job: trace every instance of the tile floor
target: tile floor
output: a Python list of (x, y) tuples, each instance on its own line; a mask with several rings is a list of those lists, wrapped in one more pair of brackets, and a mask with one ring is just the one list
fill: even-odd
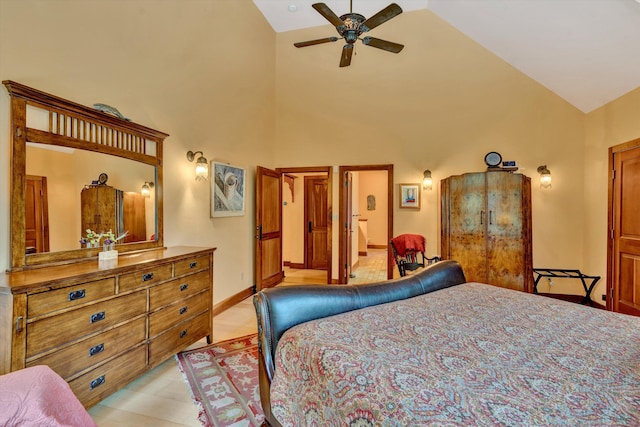
[(352, 272), (352, 276), (349, 280), (349, 284), (361, 284), (382, 281), (386, 280), (387, 276), (387, 249), (368, 249), (367, 256), (359, 256), (358, 267)]

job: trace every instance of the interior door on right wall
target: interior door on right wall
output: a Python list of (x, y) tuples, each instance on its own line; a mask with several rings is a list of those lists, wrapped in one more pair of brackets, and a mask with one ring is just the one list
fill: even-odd
[(640, 316), (640, 221), (638, 215), (640, 208), (640, 153), (640, 139), (610, 149), (611, 177), (609, 195), (611, 202), (609, 208), (609, 224), (612, 236), (609, 247), (609, 265), (608, 272), (611, 301), (609, 308), (615, 311)]

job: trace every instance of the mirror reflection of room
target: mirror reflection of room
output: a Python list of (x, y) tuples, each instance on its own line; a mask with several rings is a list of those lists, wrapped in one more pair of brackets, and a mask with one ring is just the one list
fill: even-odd
[(27, 253), (50, 252), (78, 249), (86, 246), (81, 240), (89, 229), (99, 234), (111, 231), (117, 237), (124, 235), (116, 244), (154, 240), (156, 232), (156, 208), (155, 192), (152, 187), (148, 197), (141, 194), (142, 185), (146, 182), (154, 182), (155, 170), (153, 166), (111, 155), (42, 144), (28, 143), (26, 151), (27, 196), (26, 201), (26, 241)]

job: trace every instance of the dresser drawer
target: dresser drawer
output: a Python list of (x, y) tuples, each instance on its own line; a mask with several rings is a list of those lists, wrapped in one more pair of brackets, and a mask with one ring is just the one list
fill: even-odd
[(146, 291), (140, 291), (135, 293), (113, 298), (113, 299), (79, 308), (68, 312), (27, 324), (27, 359), (42, 352), (62, 345), (88, 335), (101, 331), (139, 315), (146, 314)]
[(134, 289), (155, 284), (168, 279), (172, 278), (172, 269), (171, 264), (163, 264), (149, 269), (137, 271), (133, 273), (124, 274), (119, 277), (119, 288), (120, 292), (123, 292)]
[(87, 408), (96, 404), (110, 394), (131, 381), (145, 371), (147, 359), (147, 345), (141, 345), (128, 353), (109, 362), (73, 380), (69, 384), (73, 392), (83, 404)]
[(151, 340), (149, 346), (149, 364), (153, 366), (161, 362), (170, 356), (182, 350), (210, 333), (209, 329), (210, 319), (210, 313), (208, 311), (183, 323), (177, 325), (170, 329), (165, 333)]
[(114, 295), (115, 289), (115, 277), (84, 283), (77, 285), (31, 295), (28, 296), (27, 313), (28, 318), (32, 318), (38, 316), (54, 312), (59, 310), (76, 306)]
[(150, 310), (154, 310), (191, 296), (202, 291), (211, 288), (209, 271), (204, 271), (193, 275), (191, 275), (159, 285), (150, 289)]
[(164, 308), (158, 311), (151, 313), (149, 317), (149, 337), (153, 337), (159, 334), (180, 322), (203, 312), (209, 309), (211, 305), (211, 295), (209, 291), (195, 295), (184, 300)]
[(41, 364), (48, 365), (61, 376), (66, 379), (102, 361), (113, 357), (145, 341), (146, 335), (146, 321), (144, 317), (139, 318), (98, 335), (69, 346), (43, 357), (35, 359), (27, 363), (27, 367)]
[(209, 256), (201, 256), (203, 257), (194, 258), (182, 261), (178, 261), (174, 263), (174, 277), (180, 276), (186, 274), (201, 271), (209, 268), (209, 263), (210, 259)]

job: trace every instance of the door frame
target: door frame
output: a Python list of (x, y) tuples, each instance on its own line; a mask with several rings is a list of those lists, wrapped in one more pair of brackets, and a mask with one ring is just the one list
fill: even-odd
[[(276, 168), (275, 170), (283, 176), (288, 173), (322, 173), (326, 174), (327, 182), (327, 251), (327, 284), (332, 284), (332, 218), (333, 216), (332, 211), (333, 201), (332, 203), (333, 186), (332, 179), (333, 175), (331, 166), (316, 166), (314, 167), (290, 167)], [(306, 246), (305, 248), (305, 259), (306, 257)]]
[(615, 172), (615, 155), (627, 151), (640, 148), (640, 138), (638, 138), (609, 148), (608, 153), (608, 201), (607, 246), (607, 259), (606, 308), (610, 311), (615, 311), (614, 297), (617, 297), (615, 286), (616, 282), (615, 277), (616, 273), (615, 233), (614, 228), (616, 221), (615, 215), (617, 213), (614, 208)]
[[(393, 169), (393, 164), (384, 164), (382, 165), (362, 165), (340, 166), (338, 176), (340, 177), (339, 196), (339, 224), (342, 226), (347, 223), (347, 208), (345, 200), (346, 194), (342, 180), (345, 172), (385, 171), (387, 171), (387, 209), (388, 213), (387, 218), (387, 238), (390, 239), (393, 235), (394, 191), (393, 193), (394, 184)], [(345, 277), (346, 251), (347, 243), (342, 228), (339, 233), (338, 284), (345, 284), (343, 278)], [(387, 253), (387, 279), (392, 279), (393, 275), (393, 258), (390, 250), (388, 248)], [(387, 249), (389, 246), (389, 242), (387, 242)]]

